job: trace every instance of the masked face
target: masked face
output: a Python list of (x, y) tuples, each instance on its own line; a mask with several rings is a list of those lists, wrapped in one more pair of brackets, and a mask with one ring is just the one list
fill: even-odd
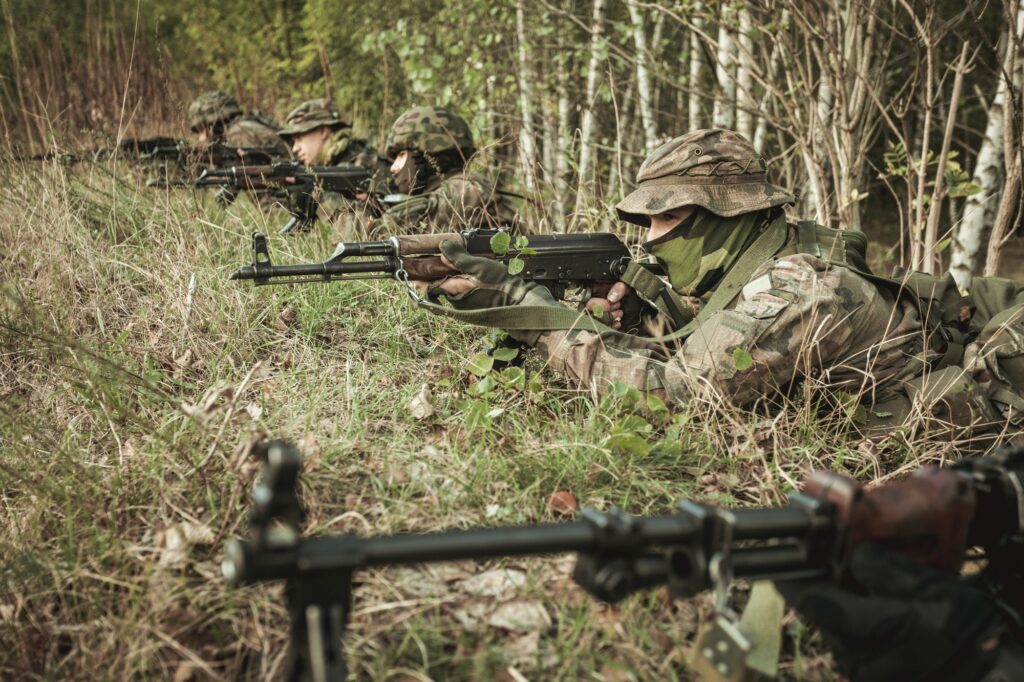
[(394, 179), (396, 187), (401, 194), (413, 195), (423, 188), (427, 177), (425, 161), (419, 153), (413, 150), (402, 150), (396, 157), (390, 169)]
[(702, 296), (713, 289), (736, 260), (750, 244), (764, 225), (763, 212), (749, 213), (730, 218), (725, 218), (698, 207), (690, 216), (666, 233), (644, 245), (645, 250), (656, 257), (665, 269), (674, 290), (684, 296)]

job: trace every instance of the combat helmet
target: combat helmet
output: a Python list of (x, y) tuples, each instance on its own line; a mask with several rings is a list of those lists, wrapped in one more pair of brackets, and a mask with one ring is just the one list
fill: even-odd
[(457, 156), (464, 160), (469, 158), (475, 151), (472, 135), (468, 125), (464, 119), (450, 110), (439, 107), (416, 107), (406, 111), (396, 120), (389, 133), (386, 145), (386, 153), (389, 158), (394, 158), (403, 150), (416, 150), (431, 157)]
[(288, 115), (283, 129), (279, 131), (278, 135), (287, 140), (294, 136), (310, 131), (323, 126), (327, 126), (334, 130), (344, 128), (352, 128), (351, 123), (343, 119), (334, 104), (329, 99), (315, 99), (304, 102), (291, 111)]
[(637, 187), (615, 207), (621, 219), (643, 226), (650, 225), (650, 216), (688, 205), (698, 205), (724, 218), (795, 202), (795, 197), (785, 190), (770, 183), (767, 178), (767, 163), (744, 137), (735, 132), (721, 129), (701, 129), (675, 138), (657, 148), (645, 159), (637, 174)]
[(227, 123), (244, 112), (234, 98), (221, 91), (210, 91), (200, 94), (191, 104), (188, 112), (189, 124), (193, 132), (198, 132), (200, 128)]

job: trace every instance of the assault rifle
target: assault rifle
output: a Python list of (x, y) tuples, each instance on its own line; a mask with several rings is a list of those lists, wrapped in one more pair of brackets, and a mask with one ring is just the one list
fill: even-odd
[[(252, 265), (240, 267), (229, 278), (235, 280), (252, 280), (257, 285), (340, 281), (358, 279), (438, 280), (455, 272), (441, 261), (439, 246), (443, 240), (460, 242), (472, 255), (494, 258), (506, 265), (516, 259), (522, 260), (523, 268), (518, 275), (528, 281), (535, 281), (548, 289), (556, 299), (563, 299), (569, 287), (589, 287), (596, 282), (616, 282), (634, 259), (628, 247), (612, 233), (548, 234), (528, 236), (527, 246), (517, 246), (514, 239), (509, 239), (511, 246), (500, 255), (495, 254), (491, 241), (505, 230), (495, 229), (473, 229), (458, 233), (394, 236), (386, 241), (339, 243), (331, 257), (322, 263), (274, 265), (270, 258), (265, 236), (257, 232), (252, 235)], [(639, 263), (642, 267), (660, 274), (662, 269), (655, 263)]]
[[(724, 595), (734, 578), (789, 580), (823, 578), (841, 582), (852, 550), (863, 542), (876, 542), (934, 569), (958, 573), (969, 547), (981, 547), (1001, 584), (1019, 583), (1024, 495), (1020, 477), (1024, 470), (1024, 450), (1006, 450), (987, 458), (965, 460), (950, 469), (924, 467), (907, 479), (866, 490), (855, 481), (833, 472), (816, 472), (784, 507), (725, 509), (683, 500), (671, 515), (635, 517), (614, 509), (606, 513), (584, 510), (580, 521), (526, 526), (370, 537), (347, 535), (303, 537), (299, 528), (304, 514), (296, 491), (301, 457), (293, 444), (275, 440), (262, 446), (263, 480), (253, 491), (250, 509), (251, 538), (228, 540), (222, 574), (233, 585), (285, 580), (290, 622), (287, 680), (344, 680), (347, 673), (340, 642), (352, 608), (353, 574), (366, 568), (449, 561), (569, 553), (578, 554), (573, 579), (591, 595), (614, 603), (637, 591), (665, 586), (680, 599), (714, 588)], [(717, 644), (700, 650), (727, 679), (737, 663), (738, 651)]]
[(137, 160), (145, 158), (157, 149), (181, 143), (177, 139), (166, 137), (155, 137), (151, 138), (122, 138), (118, 144), (112, 147), (106, 147), (84, 152), (66, 152), (52, 151), (37, 155), (15, 156), (15, 160), (24, 161), (57, 161), (65, 165), (69, 165), (85, 161), (92, 161), (97, 162), (116, 158), (129, 157)]
[[(317, 214), (316, 190), (340, 194), (352, 200), (359, 194), (371, 194), (372, 171), (360, 165), (330, 166), (318, 166), (308, 167), (300, 164), (280, 163), (275, 165), (252, 166), (237, 166), (204, 170), (195, 182), (196, 187), (216, 186), (233, 190), (255, 190), (278, 189), (287, 191), (292, 200), (292, 217), (277, 233), (284, 234), (307, 230), (315, 222)], [(386, 202), (392, 199), (383, 197)]]

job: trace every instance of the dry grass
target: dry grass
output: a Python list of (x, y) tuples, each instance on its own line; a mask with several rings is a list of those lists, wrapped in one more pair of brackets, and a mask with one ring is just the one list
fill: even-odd
[[(948, 442), (908, 449), (896, 438), (877, 443), (847, 438), (841, 418), (821, 421), (810, 403), (742, 413), (708, 400), (662, 421), (628, 394), (596, 400), (569, 391), (549, 374), (525, 388), (502, 387), (474, 396), (461, 371), (481, 334), (416, 311), (393, 282), (251, 289), (225, 279), (245, 258), (253, 224), (276, 224), (283, 216), (263, 216), (245, 199), (226, 213), (201, 196), (145, 191), (130, 167), (34, 168), (7, 165), (0, 183), (0, 241), (0, 447), (0, 676), (21, 679), (264, 679), (282, 664), (286, 621), (278, 588), (227, 590), (217, 572), (223, 537), (244, 532), (244, 504), (255, 470), (248, 448), (262, 434), (299, 441), (308, 458), (303, 484), (312, 532), (384, 533), (551, 520), (545, 501), (554, 490), (571, 490), (582, 504), (659, 514), (682, 496), (736, 504), (777, 504), (810, 467), (837, 467), (864, 478), (950, 452)], [(636, 596), (615, 609), (588, 600), (568, 579), (570, 562), (554, 559), (369, 572), (361, 578), (347, 650), (359, 679), (515, 679), (511, 668), (531, 679), (661, 680), (686, 678), (684, 652), (709, 604), (704, 599), (672, 603), (659, 592)], [(526, 585), (494, 597), (474, 596), (467, 579), (497, 565), (525, 570)], [(786, 676), (830, 680), (823, 661), (795, 623)], [(520, 633), (487, 624), (500, 603), (542, 605), (550, 620)], [(320, 258), (330, 249), (330, 227), (303, 238), (271, 240), (281, 261)], [(436, 414), (413, 420), (405, 405), (427, 383)], [(647, 453), (623, 446), (622, 432), (654, 445)]]

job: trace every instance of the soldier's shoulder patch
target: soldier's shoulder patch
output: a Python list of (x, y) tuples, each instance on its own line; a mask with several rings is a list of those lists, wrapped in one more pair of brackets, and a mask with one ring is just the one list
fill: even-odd
[(789, 302), (785, 300), (769, 294), (762, 294), (755, 299), (742, 301), (734, 307), (734, 312), (756, 319), (762, 320), (775, 318), (785, 309)]
[(752, 280), (745, 285), (742, 290), (742, 296), (744, 300), (750, 300), (758, 293), (766, 291), (772, 287), (770, 276), (766, 273)]

